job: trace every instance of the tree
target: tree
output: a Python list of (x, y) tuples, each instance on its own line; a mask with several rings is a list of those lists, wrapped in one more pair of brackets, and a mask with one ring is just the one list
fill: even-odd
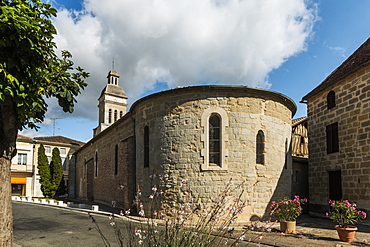
[(52, 191), (50, 196), (51, 196), (53, 199), (58, 189), (62, 179), (63, 175), (62, 161), (60, 156), (60, 152), (58, 148), (54, 148), (52, 152), (52, 158), (50, 164), (50, 175), (51, 179), (50, 179)]
[(67, 51), (63, 51), (60, 59), (55, 51), (56, 45), (53, 41), (56, 31), (51, 19), (56, 16), (57, 11), (48, 4), (43, 3), (39, 0), (0, 0), (0, 7), (0, 230), (0, 246), (12, 246), (12, 216), (10, 170), (12, 157), (16, 154), (16, 138), (19, 130), (26, 128), (37, 128), (37, 123), (43, 122), (47, 108), (45, 98), (53, 97), (57, 98), (59, 104), (65, 112), (73, 112), (76, 97), (87, 84), (83, 81), (89, 76), (81, 67), (75, 67), (71, 59), (71, 54)]
[(41, 191), (42, 191), (44, 196), (48, 197), (50, 194), (51, 186), (50, 177), (51, 179), (50, 173), (50, 169), (47, 157), (45, 154), (45, 149), (42, 143), (38, 149), (38, 166), (37, 164), (38, 172), (40, 177)]
[(55, 196), (59, 196), (64, 195), (67, 193), (67, 187), (64, 179), (62, 178), (58, 188), (56, 192)]

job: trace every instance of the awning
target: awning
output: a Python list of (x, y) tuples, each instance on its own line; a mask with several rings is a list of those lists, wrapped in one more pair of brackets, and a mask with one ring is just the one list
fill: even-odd
[(11, 177), (11, 184), (26, 184), (26, 177)]

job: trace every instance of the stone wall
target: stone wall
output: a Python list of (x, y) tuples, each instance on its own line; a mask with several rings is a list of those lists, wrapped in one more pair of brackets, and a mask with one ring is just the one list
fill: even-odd
[[(204, 201), (217, 195), (223, 190), (230, 179), (236, 184), (246, 181), (244, 186), (245, 192), (244, 199), (249, 200), (248, 207), (245, 211), (245, 218), (254, 215), (260, 217), (265, 216), (270, 201), (286, 196), (290, 196), (291, 190), (291, 157), (288, 153), (291, 135), (291, 120), (294, 103), (290, 102), (286, 104), (278, 94), (274, 92), (243, 87), (194, 87), (190, 88), (182, 88), (157, 94), (139, 101), (132, 107), (136, 122), (137, 150), (137, 160), (136, 171), (137, 183), (141, 185), (143, 200), (147, 198), (153, 185), (157, 184), (166, 191), (167, 197), (164, 201), (164, 207), (170, 205), (179, 197), (182, 181), (186, 180), (188, 186), (191, 190), (194, 197)], [(201, 123), (202, 113), (209, 108), (222, 108), (227, 114), (229, 120), (225, 135), (228, 139), (224, 148), (228, 151), (225, 160), (228, 168), (224, 170), (201, 170), (205, 158), (200, 154), (205, 145), (201, 138), (205, 130)], [(265, 164), (256, 164), (256, 137), (258, 130), (263, 130), (265, 134)], [(149, 126), (150, 140), (150, 163), (149, 168), (144, 168), (144, 126)]]
[[(77, 152), (76, 192), (77, 198), (88, 200), (92, 200), (104, 202), (110, 204), (112, 201), (116, 201), (116, 205), (127, 209), (131, 207), (132, 201), (135, 191), (135, 177), (134, 156), (135, 148), (134, 143), (133, 122), (128, 114), (109, 127), (109, 131), (104, 131), (90, 141), (81, 149)], [(116, 144), (118, 148), (118, 171), (115, 175)], [(96, 158), (97, 156), (98, 169), (96, 175)]]
[[(357, 203), (360, 208), (365, 208), (370, 209), (370, 192), (368, 188), (370, 187), (370, 121), (370, 65), (357, 70), (357, 71), (311, 97), (308, 101), (309, 133), (309, 147), (310, 157), (309, 162), (310, 168), (309, 173), (310, 195), (311, 203), (315, 205), (318, 210), (328, 205), (329, 195), (329, 171), (341, 171), (342, 189), (343, 198)], [(327, 154), (326, 147), (326, 126), (338, 121), (339, 147), (339, 152)], [(336, 106), (331, 109), (327, 109), (327, 96), (330, 91), (334, 91)]]
[[(143, 205), (149, 205), (149, 196), (154, 185), (165, 192), (162, 203), (154, 206), (159, 207), (167, 207), (182, 199), (183, 195), (182, 185), (186, 183), (194, 198), (204, 202), (211, 198), (215, 198), (226, 186), (231, 179), (234, 185), (245, 182), (241, 189), (245, 191), (243, 197), (248, 203), (242, 219), (249, 220), (251, 216), (264, 217), (268, 216), (268, 209), (270, 201), (291, 195), (291, 155), (289, 147), (291, 136), (291, 119), (296, 109), (294, 102), (287, 97), (275, 92), (247, 87), (219, 86), (200, 86), (196, 87), (178, 88), (150, 95), (135, 102), (125, 116), (91, 140), (77, 153), (77, 196), (82, 199), (95, 200), (109, 203), (113, 200), (117, 201), (117, 206), (131, 207), (135, 192), (140, 189)], [(207, 127), (204, 123), (212, 112), (218, 113), (222, 118), (222, 166), (205, 166), (207, 148)], [(256, 164), (256, 136), (259, 130), (263, 130), (265, 138), (265, 164)], [(144, 167), (144, 129), (146, 125), (149, 130), (149, 167)], [(115, 146), (119, 146), (119, 174), (114, 176)], [(95, 165), (96, 153), (98, 154), (98, 177), (94, 173)], [(125, 186), (123, 190), (117, 189), (121, 185)]]

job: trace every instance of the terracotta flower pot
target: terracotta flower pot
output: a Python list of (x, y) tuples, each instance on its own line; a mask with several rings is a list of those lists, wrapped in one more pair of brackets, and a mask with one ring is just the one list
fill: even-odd
[(280, 221), (280, 231), (286, 233), (295, 233), (296, 231), (296, 221)]
[(335, 228), (337, 230), (338, 234), (340, 240), (346, 242), (352, 242), (354, 239), (355, 234), (358, 229), (358, 228), (354, 226), (346, 227), (348, 228), (343, 228), (338, 225), (336, 225)]

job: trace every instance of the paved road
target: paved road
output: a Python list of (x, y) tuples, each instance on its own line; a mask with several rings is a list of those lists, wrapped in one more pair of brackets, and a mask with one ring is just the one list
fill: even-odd
[[(98, 246), (105, 246), (96, 229), (88, 230), (89, 227), (94, 227), (94, 225), (88, 216), (87, 212), (83, 212), (68, 208), (63, 209), (37, 204), (13, 202), (14, 228), (14, 243), (23, 247), (68, 247), (87, 246), (91, 247)], [(111, 246), (119, 246), (115, 241), (114, 229), (110, 226), (108, 216), (94, 214), (94, 216), (104, 234), (110, 241)], [(116, 222), (122, 230), (125, 223), (120, 218)]]
[[(56, 208), (46, 205), (31, 203), (13, 202), (14, 226), (14, 242), (16, 246), (29, 247), (42, 247), (46, 246), (51, 247), (67, 247), (71, 246), (76, 247), (87, 247), (104, 246), (104, 244), (96, 230), (93, 229), (89, 231), (88, 228), (94, 226), (88, 218), (88, 213), (79, 211), (78, 209), (60, 207)], [(336, 231), (333, 228), (334, 223), (326, 218), (318, 218), (307, 215), (303, 215), (298, 218), (297, 225), (297, 234), (287, 234), (283, 236), (274, 228), (272, 233), (246, 232), (246, 240), (249, 238), (254, 239), (259, 236), (263, 236), (260, 246), (273, 246), (286, 247), (295, 246), (299, 247), (316, 246), (324, 247), (343, 246), (368, 246), (368, 244), (363, 244), (370, 242), (370, 222), (366, 219), (362, 225), (358, 224), (359, 230), (356, 234), (355, 242), (351, 244), (339, 241)], [(113, 229), (110, 225), (108, 215), (93, 214), (104, 234), (110, 241), (112, 247), (119, 246), (115, 241), (115, 237)], [(128, 223), (122, 219), (118, 219), (115, 221), (124, 234), (128, 225), (132, 227), (138, 226), (138, 223)], [(238, 246), (256, 246), (256, 243), (244, 242)], [(116, 209), (106, 207), (107, 210), (114, 213)]]

